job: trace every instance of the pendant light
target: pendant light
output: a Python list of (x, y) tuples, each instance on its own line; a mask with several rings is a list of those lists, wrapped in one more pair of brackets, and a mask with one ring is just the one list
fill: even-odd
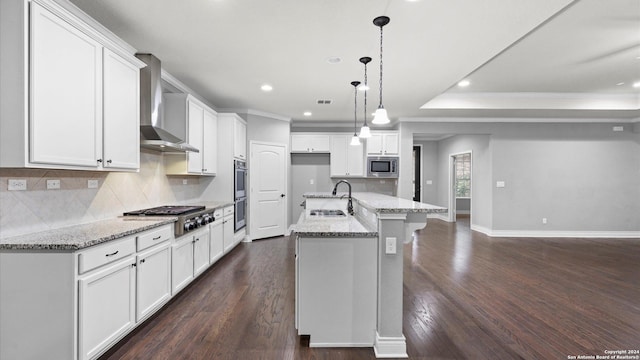
[(371, 137), (370, 129), (367, 123), (367, 94), (368, 90), (367, 73), (367, 65), (372, 59), (369, 57), (362, 57), (358, 60), (364, 64), (364, 123), (360, 131), (359, 138), (367, 138)]
[(383, 91), (382, 87), (383, 81), (382, 79), (383, 75), (383, 35), (383, 27), (389, 23), (390, 18), (385, 16), (378, 16), (373, 21), (374, 25), (380, 27), (380, 80), (379, 89), (380, 93), (379, 97), (380, 101), (378, 108), (375, 112), (374, 117), (371, 123), (380, 125), (383, 124), (388, 124), (390, 121), (388, 117), (387, 112), (383, 105), (382, 98)]
[(360, 141), (357, 132), (357, 88), (360, 83), (360, 81), (352, 81), (351, 83), (354, 87), (354, 134), (351, 141), (350, 145), (355, 146), (356, 146), (360, 145)]

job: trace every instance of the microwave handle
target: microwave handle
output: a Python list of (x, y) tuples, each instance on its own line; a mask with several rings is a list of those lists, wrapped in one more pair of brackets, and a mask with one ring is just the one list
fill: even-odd
[(397, 171), (396, 166), (397, 168), (397, 163), (396, 161), (392, 161), (391, 164), (391, 171), (392, 173), (396, 173)]

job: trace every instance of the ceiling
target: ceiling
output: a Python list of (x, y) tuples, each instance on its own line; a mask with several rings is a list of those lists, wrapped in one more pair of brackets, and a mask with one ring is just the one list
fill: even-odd
[[(374, 58), (368, 66), (368, 113), (373, 112), (379, 103), (380, 29), (372, 24), (373, 18), (384, 14), (392, 19), (384, 29), (383, 103), (392, 120), (437, 117), (523, 117), (639, 119), (640, 88), (631, 87), (634, 82), (640, 82), (640, 0), (349, 0), (136, 0), (69, 0), (141, 52), (152, 53), (162, 60), (164, 69), (192, 89), (218, 109), (253, 110), (292, 119), (295, 123), (332, 123), (353, 121), (353, 88), (349, 82), (364, 79), (364, 66), (357, 60), (364, 55)], [(461, 79), (470, 79), (471, 85), (465, 88), (455, 86)], [(266, 93), (259, 88), (269, 83), (274, 89)], [(326, 60), (337, 56), (343, 61), (333, 64)], [(320, 99), (331, 99), (331, 104), (317, 104)], [(360, 92), (358, 102), (361, 107), (363, 99)], [(362, 109), (357, 115), (362, 122)]]

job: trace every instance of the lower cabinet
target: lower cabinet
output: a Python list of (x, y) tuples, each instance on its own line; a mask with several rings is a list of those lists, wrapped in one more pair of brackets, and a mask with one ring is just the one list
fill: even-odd
[(234, 218), (232, 213), (232, 215), (224, 217), (223, 222), (223, 241), (224, 253), (228, 252), (236, 245), (234, 237)]
[(162, 244), (137, 255), (137, 272), (136, 303), (136, 321), (140, 321), (155, 311), (171, 297), (171, 249), (169, 241)]
[(216, 217), (216, 221), (215, 221), (209, 225), (210, 237), (210, 244), (209, 263), (212, 264), (222, 257), (224, 253), (224, 245), (223, 241), (224, 237), (223, 223), (223, 219), (218, 217), (214, 215)]
[(172, 247), (172, 294), (174, 295), (191, 282), (194, 278), (208, 267), (209, 263), (209, 232), (208, 228), (201, 228), (200, 230), (192, 232), (186, 235), (176, 239)]
[(135, 325), (135, 312), (136, 264), (134, 255), (104, 269), (93, 272), (79, 280), (79, 332), (79, 359), (91, 359), (107, 346), (119, 338)]

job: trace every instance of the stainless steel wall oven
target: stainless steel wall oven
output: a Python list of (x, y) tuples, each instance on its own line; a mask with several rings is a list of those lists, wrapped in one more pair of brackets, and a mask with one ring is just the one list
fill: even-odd
[(234, 182), (234, 189), (235, 211), (234, 217), (235, 219), (235, 231), (238, 231), (246, 226), (247, 193), (247, 173), (246, 162), (235, 159), (234, 164), (235, 171)]

